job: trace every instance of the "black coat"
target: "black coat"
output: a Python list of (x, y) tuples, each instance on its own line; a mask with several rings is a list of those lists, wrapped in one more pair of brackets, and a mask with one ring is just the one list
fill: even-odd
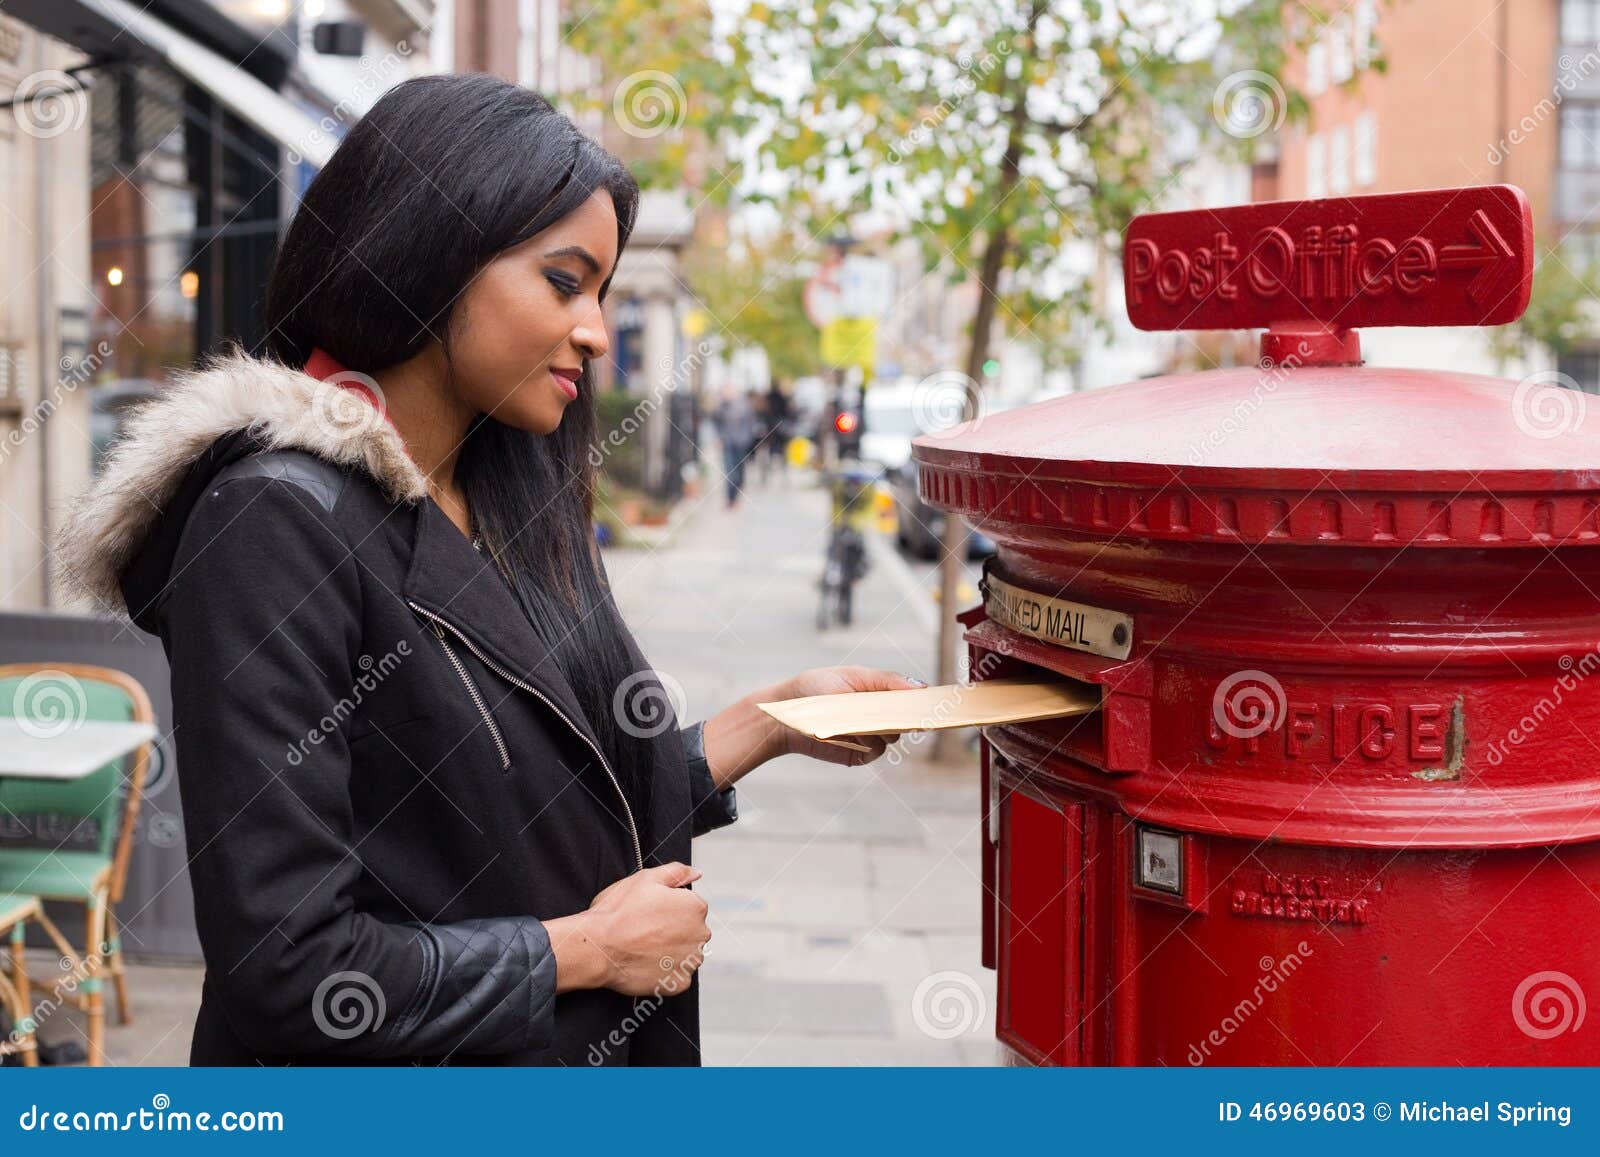
[[(690, 836), (734, 819), (733, 791), (715, 792), (698, 746), (698, 726), (682, 733), (669, 711), (657, 737), (652, 815), (632, 817), (586, 716), (501, 575), (431, 499), (393, 429), (350, 392), (264, 362), (236, 358), (175, 385), (142, 412), (67, 526), (61, 550), (83, 587), (161, 637), (171, 665), (174, 733), (198, 929), (208, 967), (190, 1060), (197, 1064), (376, 1062), (559, 1064), (698, 1063), (697, 987), (677, 997), (633, 999), (605, 989), (554, 995), (555, 964), (541, 921), (584, 910), (597, 892), (641, 866), (690, 859)], [(648, 668), (630, 640), (634, 670)]]

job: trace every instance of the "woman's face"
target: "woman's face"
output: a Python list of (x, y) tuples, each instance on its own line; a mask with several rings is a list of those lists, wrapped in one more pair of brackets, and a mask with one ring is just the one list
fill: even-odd
[(586, 360), (601, 358), (609, 348), (601, 307), (602, 291), (616, 264), (618, 223), (610, 193), (601, 188), (565, 218), (492, 260), (471, 283), (458, 303), (450, 354), (455, 386), (464, 403), (510, 426), (543, 435), (553, 432), (580, 389), (577, 380)]

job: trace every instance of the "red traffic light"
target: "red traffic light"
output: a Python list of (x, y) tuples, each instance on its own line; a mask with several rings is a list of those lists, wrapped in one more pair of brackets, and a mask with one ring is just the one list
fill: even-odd
[(858, 420), (853, 412), (845, 411), (838, 414), (834, 422), (835, 430), (841, 434), (848, 434), (854, 431), (858, 424)]

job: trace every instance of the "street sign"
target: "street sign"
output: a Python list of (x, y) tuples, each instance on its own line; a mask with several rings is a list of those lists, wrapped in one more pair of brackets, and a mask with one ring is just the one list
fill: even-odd
[(821, 354), (823, 362), (834, 369), (858, 366), (870, 376), (876, 361), (876, 320), (869, 318), (837, 318), (823, 327), (821, 337)]
[(803, 290), (803, 308), (809, 320), (820, 330), (843, 314), (839, 282), (840, 262), (835, 258), (822, 263), (808, 280)]
[(1496, 325), (1516, 320), (1526, 307), (1531, 289), (1533, 254), (1531, 211), (1525, 195), (1516, 186), (1501, 185), (1319, 200), (1271, 202), (1227, 208), (1141, 215), (1129, 224), (1124, 255), (1125, 294), (1130, 321), (1142, 330), (1229, 329), (1315, 321), (1345, 329), (1366, 326)]
[(893, 302), (893, 268), (886, 259), (859, 254), (849, 254), (844, 260), (839, 272), (841, 316), (852, 318), (883, 318)]
[(822, 264), (808, 280), (803, 291), (803, 307), (809, 319), (819, 330), (838, 318), (883, 318), (893, 301), (893, 267), (886, 259), (851, 253), (842, 259), (835, 258)]

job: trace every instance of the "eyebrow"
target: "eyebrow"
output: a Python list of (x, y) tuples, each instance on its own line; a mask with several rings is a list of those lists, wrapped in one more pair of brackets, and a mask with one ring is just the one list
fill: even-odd
[(592, 273), (600, 273), (600, 263), (582, 246), (572, 245), (545, 253), (546, 258), (575, 257), (583, 261), (588, 267)]

